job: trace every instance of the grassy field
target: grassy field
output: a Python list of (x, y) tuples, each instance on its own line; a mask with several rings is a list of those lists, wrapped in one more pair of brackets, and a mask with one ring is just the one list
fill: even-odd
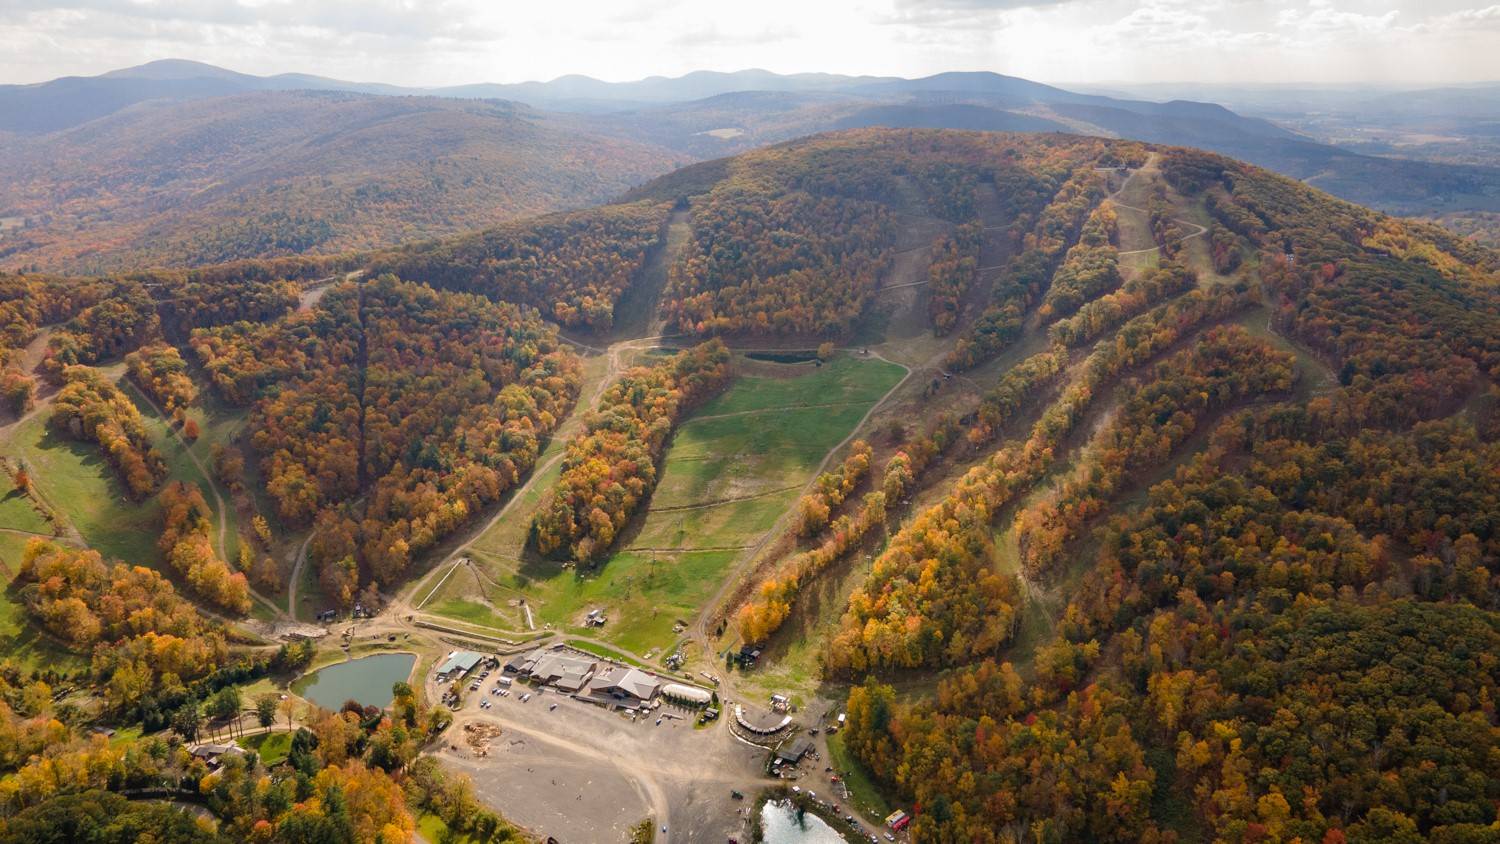
[(15, 429), (9, 448), (32, 469), (33, 483), (66, 520), (74, 526), (88, 543), (106, 556), (154, 566), (159, 562), (155, 542), (159, 529), (158, 522), (159, 507), (154, 498), (140, 504), (130, 501), (115, 471), (104, 460), (97, 445), (59, 436), (47, 427), (43, 413)]
[[(216, 437), (230, 435), (225, 427), (212, 421), (201, 408), (194, 407), (188, 415), (197, 418), (200, 426), (200, 437), (190, 446), (170, 429), (170, 420), (160, 416), (144, 398), (137, 387), (127, 379), (121, 379), (120, 386), (136, 405), (145, 420), (146, 427), (154, 445), (167, 461), (169, 469), (169, 480), (180, 480), (195, 484), (199, 487), (209, 508), (214, 511), (214, 529), (217, 530), (220, 518), (227, 520), (224, 552), (232, 566), (238, 555), (238, 527), (236, 515), (225, 493), (225, 505), (221, 513), (212, 490), (215, 482), (200, 470), (189, 455), (190, 449), (204, 467), (210, 466), (209, 450)], [(214, 533), (214, 548), (218, 550), (217, 537)]]
[[(691, 621), (747, 547), (757, 542), (792, 504), (826, 454), (848, 435), (869, 408), (903, 377), (901, 367), (878, 360), (843, 357), (821, 367), (756, 363), (723, 394), (702, 406), (680, 426), (668, 450), (648, 512), (626, 531), (616, 552), (594, 572), (581, 574), (554, 561), (538, 559), (524, 548), (528, 518), (561, 467), (553, 467), (498, 525), (469, 548), (476, 562), (496, 584), (518, 590), (530, 603), (536, 623), (604, 639), (636, 654), (666, 649), (677, 639), (673, 626)], [(476, 580), (453, 575), (427, 608), (474, 622)], [(587, 611), (602, 607), (611, 619), (602, 630), (582, 627)]]
[(441, 818), (431, 812), (424, 812), (417, 816), (417, 831), (423, 839), (434, 844), (441, 842), (455, 844), (470, 844), (476, 840), (465, 834), (455, 833), (448, 828)]
[(640, 661), (629, 655), (609, 647), (594, 642), (579, 640), (570, 640), (566, 643), (571, 647), (611, 660), (622, 663), (636, 665), (643, 665)]
[(432, 612), (448, 619), (465, 623), (478, 628), (506, 632), (525, 629), (524, 615), (515, 608), (459, 598), (455, 598), (427, 608)]
[(50, 639), (43, 636), (36, 627), (28, 623), (24, 606), (16, 592), (10, 586), (19, 569), (22, 552), (30, 538), (14, 534), (0, 533), (0, 575), (4, 579), (5, 590), (0, 595), (0, 652), (26, 669), (41, 668), (69, 672), (88, 668), (89, 661), (87, 657), (70, 653)]
[(0, 472), (0, 528), (46, 535), (50, 535), (51, 531), (50, 525), (41, 517), (28, 497), (16, 488), (7, 474)]
[(14, 577), (18, 571), (22, 552), (31, 537), (9, 533), (0, 533), (0, 574), (3, 574), (4, 581), (7, 585)]
[(269, 766), (275, 765), (286, 759), (289, 753), (293, 733), (286, 731), (262, 733), (245, 737), (237, 740), (241, 747), (258, 752), (262, 764)]
[[(96, 444), (76, 441), (58, 435), (47, 427), (44, 412), (14, 430), (8, 448), (32, 469), (33, 481), (44, 497), (82, 535), (86, 542), (106, 556), (155, 567), (159, 557), (155, 544), (159, 529), (159, 505), (154, 496), (140, 503), (130, 501), (114, 469), (107, 464)], [(168, 463), (168, 481), (179, 480), (199, 484), (211, 509), (216, 504), (208, 490), (209, 482), (188, 457), (182, 441), (168, 434), (167, 421), (156, 415), (132, 386), (122, 382), (122, 387), (140, 409), (153, 443)], [(234, 515), (230, 512), (229, 554), (236, 552)], [(205, 437), (198, 442), (206, 449)], [(225, 518), (216, 512), (215, 518)]]

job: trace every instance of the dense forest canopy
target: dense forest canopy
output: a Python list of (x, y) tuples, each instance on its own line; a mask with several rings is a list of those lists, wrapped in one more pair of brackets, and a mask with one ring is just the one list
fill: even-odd
[[(313, 553), (328, 593), (344, 606), (352, 602), (361, 581), (396, 582), (413, 559), (515, 484), (536, 460), (542, 440), (570, 408), (577, 392), (577, 360), (530, 309), (466, 294), (448, 293), (386, 275), (366, 283), (345, 282), (328, 291), (314, 308), (273, 324), (238, 323), (194, 333), (194, 348), (227, 401), (252, 402), (250, 439), (279, 518), (293, 525), (318, 524)], [(245, 382), (241, 362), (257, 367)]]
[[(905, 598), (877, 578), (850, 602), (852, 618), (830, 655), (834, 668), (968, 662), (943, 677), (933, 700), (909, 701), (872, 677), (849, 696), (850, 744), (870, 768), (921, 807), (914, 826), (922, 840), (1309, 841), (1488, 840), (1500, 795), (1492, 640), (1500, 627), (1495, 478), (1500, 477), (1494, 413), (1464, 403), (1489, 392), (1500, 371), (1500, 318), (1495, 256), (1428, 226), (1397, 222), (1217, 156), (1168, 149), (1159, 154), (1168, 184), (1204, 206), (1221, 229), (1254, 246), (1273, 324), (1332, 367), (1337, 385), (1326, 395), (1288, 401), (1289, 362), (1233, 333), (1211, 330), (1128, 392), (1117, 417), (1093, 436), (1075, 473), (1013, 515), (1023, 584), (1067, 586), (1054, 638), (1022, 651), (920, 635), (932, 621), (980, 634), (942, 587)], [(928, 550), (905, 565), (949, 566), (971, 555), (989, 559), (987, 528), (959, 544), (965, 524), (984, 523), (1008, 487), (996, 484), (953, 523), (913, 523)], [(1170, 454), (1214, 405), (1235, 409), (1213, 427), (1208, 446), (1152, 489), (1140, 509), (1109, 507), (1131, 477)], [(1146, 275), (1054, 327), (1054, 339), (1071, 344), (1177, 286)], [(898, 601), (932, 620), (879, 635), (861, 620)]]
[(389, 271), (406, 278), (417, 278), (437, 288), (481, 294), (497, 300), (530, 304), (561, 325), (603, 331), (612, 327), (614, 305), (639, 274), (650, 249), (657, 244), (668, 216), (665, 205), (638, 203), (610, 206), (513, 224), (466, 236), (410, 247), (377, 257), (371, 272)]

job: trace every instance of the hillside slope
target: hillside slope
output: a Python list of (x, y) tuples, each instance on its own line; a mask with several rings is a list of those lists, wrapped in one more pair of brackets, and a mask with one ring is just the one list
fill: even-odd
[[(1074, 135), (859, 128), (806, 138), (676, 171), (630, 192), (628, 201), (329, 262), (302, 258), (106, 280), (0, 277), (6, 397), (68, 433), (80, 390), (29, 385), (28, 371), (84, 383), (139, 346), (162, 368), (141, 387), (247, 409), (221, 481), (245, 486), (245, 516), (262, 509), (269, 541), (330, 607), (392, 599), (366, 627), (376, 639), (465, 623), (499, 637), (587, 643), (661, 672), (678, 652), (729, 701), (790, 695), (801, 731), (822, 713), (848, 713), (834, 744), (820, 733), (814, 779), (828, 759), (865, 793), (913, 810), (913, 841), (1484, 842), (1500, 819), (1500, 255), (1432, 226), (1387, 216), (1246, 163), (1191, 149)], [(666, 793), (701, 792), (702, 777), (642, 753), (635, 767)], [(598, 770), (500, 753), (486, 764), (535, 766), (563, 794)], [(31, 462), (40, 491), (60, 490), (58, 473), (113, 471), (95, 462)], [(560, 716), (528, 721), (534, 734), (598, 739)], [(28, 585), (31, 625), (65, 618)], [(63, 521), (96, 501), (43, 493)], [(649, 318), (614, 320), (616, 304), (646, 294)], [(92, 443), (126, 459), (133, 441), (106, 432)], [(94, 688), (109, 682), (108, 661), (73, 678)], [(585, 346), (542, 320), (598, 333)], [(707, 830), (676, 814), (669, 828), (696, 838)], [(760, 656), (717, 673), (747, 643)], [(400, 643), (435, 659), (453, 645)]]
[[(915, 79), (739, 71), (610, 83), (573, 75), (546, 82), (419, 89), (292, 74), (258, 77), (194, 62), (165, 60), (89, 78), (69, 77), (35, 85), (0, 86), (0, 133), (12, 135), (0, 149), (0, 266), (91, 272), (147, 263), (194, 265), (238, 258), (383, 246), (421, 237), (451, 234), (522, 216), (589, 205), (689, 161), (718, 158), (815, 133), (866, 126), (1078, 133), (1210, 149), (1302, 179), (1336, 195), (1392, 213), (1452, 219), (1469, 228), (1500, 207), (1500, 171), (1479, 157), (1426, 160), (1365, 155), (1208, 102), (1140, 100), (1080, 93), (992, 72), (946, 73)], [(1464, 109), (1438, 97), (1442, 109)]]
[(592, 134), (563, 117), (550, 116), (516, 104), (303, 91), (254, 93), (176, 103), (144, 103), (66, 131), (16, 139), (0, 150), (0, 216), (24, 221), (0, 240), (0, 262), (9, 267), (36, 265), (94, 273), (150, 265), (194, 265), (312, 251), (326, 253), (376, 247), (471, 229), (509, 219), (600, 202), (684, 160), (676, 154), (631, 141)]

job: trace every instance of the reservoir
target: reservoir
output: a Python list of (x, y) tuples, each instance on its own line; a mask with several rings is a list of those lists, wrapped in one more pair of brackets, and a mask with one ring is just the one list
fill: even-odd
[(292, 687), (298, 694), (326, 709), (337, 710), (347, 701), (352, 699), (366, 706), (387, 707), (393, 700), (392, 687), (394, 683), (408, 681), (417, 656), (410, 653), (384, 653), (347, 661), (324, 667), (298, 680)]

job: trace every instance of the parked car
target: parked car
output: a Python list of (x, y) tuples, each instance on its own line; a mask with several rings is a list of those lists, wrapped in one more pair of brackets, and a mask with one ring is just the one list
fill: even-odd
[(524, 703), (529, 701), (531, 697), (531, 693), (527, 693), (522, 696), (520, 700)]

